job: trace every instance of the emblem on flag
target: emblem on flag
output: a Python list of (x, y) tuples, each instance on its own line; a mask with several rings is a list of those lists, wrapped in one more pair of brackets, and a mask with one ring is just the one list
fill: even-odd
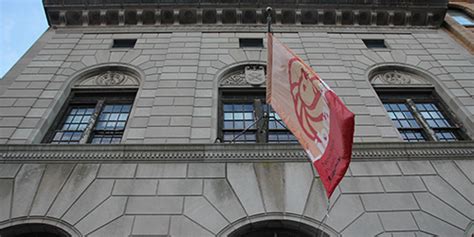
[(325, 188), (329, 199), (346, 172), (351, 158), (354, 128), (354, 114), (348, 110), (340, 99), (319, 77), (316, 72), (284, 45), (268, 33), (268, 59), (267, 100), (278, 114), (305, 150), (316, 169)]

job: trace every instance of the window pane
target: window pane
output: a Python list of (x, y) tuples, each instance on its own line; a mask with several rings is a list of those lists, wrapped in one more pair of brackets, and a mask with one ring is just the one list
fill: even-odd
[(413, 120), (408, 120), (410, 124), (410, 127), (417, 128), (419, 128), (419, 125), (416, 120), (412, 119)]
[(114, 105), (106, 105), (103, 110), (103, 112), (112, 112), (113, 106)]
[(449, 8), (448, 13), (455, 21), (464, 26), (474, 26), (474, 21), (469, 15), (464, 12), (460, 10), (454, 9), (450, 9)]
[(74, 116), (71, 115), (67, 117), (65, 122), (68, 123), (72, 122), (72, 121), (74, 117)]
[(235, 120), (243, 120), (244, 116), (243, 113), (234, 113), (233, 115)]
[(56, 141), (60, 141), (61, 138), (63, 134), (62, 132), (57, 132), (54, 137), (53, 140)]
[(237, 143), (254, 143), (256, 142), (256, 138), (255, 131), (251, 130), (249, 131), (244, 132), (246, 133), (241, 134), (242, 131), (224, 131), (224, 137), (223, 137), (225, 142), (230, 142), (233, 140)]
[(426, 141), (425, 137), (424, 136), (421, 131), (409, 130), (402, 130), (400, 132), (404, 140), (411, 142)]
[(116, 123), (114, 122), (107, 122), (106, 125), (105, 129), (108, 130), (113, 130), (115, 127)]
[(268, 125), (269, 127), (269, 129), (276, 129), (277, 127), (276, 121), (270, 121)]
[(235, 142), (255, 142), (256, 138), (254, 132), (255, 131), (249, 131), (243, 134), (236, 138), (236, 136), (246, 128), (253, 129), (254, 127), (250, 127), (254, 121), (253, 110), (253, 103), (223, 103), (224, 114), (223, 129), (231, 129), (234, 131), (224, 131), (223, 134), (224, 134), (223, 139), (228, 142), (233, 140), (235, 137)]
[(77, 115), (76, 117), (75, 115), (72, 121), (72, 123), (80, 123), (82, 121), (82, 117), (84, 116)]
[(223, 108), (224, 106), (224, 112), (231, 111), (233, 111), (233, 105), (231, 104), (224, 104)]
[[(421, 128), (420, 124), (414, 119), (414, 115), (409, 109), (409, 108), (406, 104), (398, 103), (384, 103), (384, 107), (385, 107), (387, 111), (389, 116), (394, 124), (398, 129), (403, 128), (403, 129), (410, 128)], [(416, 132), (412, 130), (401, 130), (400, 132), (404, 140), (411, 141), (423, 141), (425, 140), (421, 132)]]
[(417, 108), (430, 127), (433, 128), (443, 127), (444, 128), (451, 127), (451, 126), (439, 109), (434, 103), (417, 103)]
[(127, 121), (128, 117), (128, 114), (122, 114), (124, 113), (120, 114), (119, 118), (117, 119), (120, 121)]
[(242, 104), (234, 104), (233, 107), (233, 111), (243, 111), (244, 105)]
[(253, 129), (257, 129), (257, 124), (253, 121), (255, 120), (246, 120), (244, 126), (246, 127), (244, 128)]
[(120, 105), (114, 105), (112, 111), (113, 112), (120, 112), (122, 108), (122, 106)]
[(111, 113), (113, 114), (110, 114), (109, 120), (113, 120), (114, 121), (118, 120), (118, 118), (120, 114), (116, 113)]
[(244, 122), (242, 121), (235, 121), (234, 124), (234, 128), (237, 129), (244, 129)]
[(244, 111), (253, 111), (253, 105), (251, 104), (245, 104), (244, 107)]
[(474, 21), (471, 20), (464, 16), (454, 16), (453, 18), (460, 24), (466, 26), (472, 26), (474, 25)]
[[(246, 129), (249, 131), (235, 139), (236, 142), (256, 142), (257, 138), (256, 134), (257, 128), (260, 123), (256, 123), (257, 117), (255, 113), (256, 109), (254, 107), (257, 103), (253, 102), (257, 99), (262, 102), (261, 107), (262, 113), (268, 113), (268, 133), (272, 138), (268, 138), (268, 142), (287, 142), (296, 141), (293, 136), (285, 127), (281, 119), (273, 110), (269, 105), (265, 104), (265, 98), (264, 94), (254, 96), (254, 97), (243, 94), (241, 95), (242, 101), (253, 101), (251, 102), (223, 102), (223, 120), (222, 118), (223, 137), (224, 141), (230, 141), (240, 133)], [(240, 97), (232, 95), (232, 96), (228, 98), (236, 99)], [(277, 132), (279, 134), (272, 134), (273, 131)]]
[(123, 130), (125, 127), (125, 122), (117, 122), (116, 127), (117, 130)]
[(290, 131), (269, 131), (268, 137), (269, 137), (268, 143), (277, 143), (281, 142), (286, 143), (297, 143), (297, 141), (296, 139)]
[(88, 106), (82, 106), (80, 107), (71, 107), (68, 114), (67, 114), (65, 119), (61, 126), (59, 126), (60, 129), (56, 131), (51, 142), (55, 144), (74, 144), (79, 142), (82, 136), (83, 132), (89, 123), (92, 114), (94, 110), (94, 106), (86, 107)]
[(125, 128), (125, 124), (129, 116), (131, 105), (129, 104), (110, 104), (104, 106), (104, 108), (100, 114), (95, 129), (98, 130), (122, 130)]
[(398, 104), (399, 109), (402, 111), (408, 111), (408, 108), (406, 104)]
[(122, 112), (124, 112), (129, 113), (131, 109), (131, 105), (127, 104), (129, 105), (122, 105), (121, 113)]
[[(412, 142), (421, 141), (433, 140), (448, 141), (455, 140), (459, 137), (458, 130), (455, 123), (451, 122), (447, 116), (441, 108), (441, 104), (433, 99), (437, 98), (430, 95), (416, 94), (402, 98), (403, 92), (399, 95), (385, 97), (387, 100), (402, 99), (407, 103), (393, 102), (384, 102), (384, 107), (387, 111), (387, 113), (390, 118), (399, 131), (404, 140)], [(431, 136), (433, 130), (435, 133), (435, 138)], [(411, 104), (415, 107), (409, 105)]]
[(244, 118), (247, 120), (252, 120), (253, 118), (253, 113), (249, 113), (248, 112), (244, 113)]
[(91, 117), (92, 116), (86, 116), (88, 115), (84, 116), (83, 117), (81, 121), (83, 123), (88, 123)]
[(436, 131), (436, 135), (438, 139), (438, 140), (443, 141), (456, 141), (457, 139), (454, 133), (450, 131)]
[(233, 122), (231, 121), (224, 121), (224, 129), (230, 129), (235, 128), (233, 126)]
[(233, 113), (224, 113), (224, 120), (233, 120)]
[(77, 132), (73, 133), (73, 134), (71, 138), (72, 141), (79, 141), (81, 137), (82, 133), (78, 132)]
[(410, 128), (411, 127), (410, 123), (406, 120), (401, 120), (400, 123), (402, 128)]
[(78, 129), (78, 124), (71, 124), (68, 129), (69, 130), (70, 130), (74, 131)]
[(122, 135), (123, 134), (106, 134), (108, 135), (100, 134), (94, 134), (91, 141), (92, 144), (105, 144), (120, 143)]
[(429, 112), (429, 115), (433, 118), (441, 118), (440, 113), (438, 112)]
[(97, 144), (103, 144), (120, 143), (126, 124), (131, 108), (131, 104), (106, 104), (100, 114), (94, 130), (92, 134), (91, 142)]

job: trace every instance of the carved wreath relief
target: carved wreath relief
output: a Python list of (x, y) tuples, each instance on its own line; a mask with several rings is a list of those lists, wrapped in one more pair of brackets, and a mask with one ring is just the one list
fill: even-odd
[(121, 73), (113, 71), (108, 71), (104, 73), (98, 76), (97, 75), (96, 82), (99, 86), (100, 85), (110, 86), (119, 85), (123, 83), (125, 81), (126, 77), (127, 76), (122, 73)]
[(236, 73), (238, 74), (234, 74), (227, 77), (223, 80), (221, 82), (221, 86), (234, 86), (245, 85), (247, 84), (245, 80), (245, 75), (241, 73)]
[(77, 88), (84, 88), (105, 87), (135, 87), (139, 86), (139, 82), (137, 78), (130, 74), (126, 72), (119, 70), (105, 70), (107, 71), (102, 71), (98, 73), (95, 73), (76, 82), (74, 86)]
[(429, 82), (422, 78), (422, 77), (410, 72), (394, 70), (389, 70), (391, 71), (387, 71), (381, 72), (375, 75), (372, 79), (372, 84), (382, 84), (397, 85), (418, 84), (430, 84)]

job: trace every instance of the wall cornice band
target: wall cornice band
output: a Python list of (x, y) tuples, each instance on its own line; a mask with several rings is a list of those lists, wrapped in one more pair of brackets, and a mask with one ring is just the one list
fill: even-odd
[(332, 1), (314, 0), (257, 1), (237, 0), (178, 0), (174, 1), (160, 0), (114, 0), (104, 1), (82, 0), (43, 0), (49, 24), (57, 27), (118, 26), (135, 25), (139, 26), (162, 25), (250, 25), (266, 24), (266, 6), (274, 7), (273, 15), (274, 25), (305, 25), (380, 26), (405, 27), (409, 26), (422, 27), (439, 27), (443, 21), (448, 4), (447, 0), (438, 0), (404, 1), (400, 0), (380, 1), (336, 0)]
[[(162, 162), (221, 162), (244, 161), (254, 162), (269, 161), (307, 161), (306, 155), (300, 146), (292, 144), (191, 144), (156, 144), (138, 145), (134, 144), (106, 145), (49, 145), (0, 145), (0, 162), (15, 162), (19, 161), (42, 162), (135, 162), (139, 161)], [(474, 159), (474, 142), (438, 142), (408, 143), (404, 142), (394, 143), (355, 143), (353, 151), (353, 159), (384, 160), (390, 160), (449, 159)]]

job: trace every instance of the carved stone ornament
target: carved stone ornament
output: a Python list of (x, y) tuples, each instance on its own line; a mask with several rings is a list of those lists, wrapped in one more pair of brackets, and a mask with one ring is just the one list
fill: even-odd
[(254, 85), (260, 85), (264, 83), (265, 81), (265, 74), (264, 67), (262, 66), (246, 66), (245, 69), (245, 79), (249, 84)]
[(229, 74), (223, 78), (220, 82), (220, 87), (244, 87), (261, 86), (265, 86), (265, 82), (266, 78), (265, 73), (264, 66), (258, 65), (247, 65), (243, 69), (235, 71)]
[(246, 80), (245, 79), (245, 74), (241, 73), (243, 72), (239, 72), (230, 75), (226, 77), (221, 81), (220, 86), (225, 86), (223, 87), (229, 86), (227, 87), (238, 86), (248, 86), (248, 84)]
[(101, 73), (97, 73), (78, 81), (75, 85), (76, 88), (81, 88), (102, 87), (138, 87), (139, 83), (138, 79), (128, 73), (124, 71), (107, 70), (107, 71)]
[[(263, 144), (250, 144), (229, 145), (221, 144), (155, 144), (151, 146), (147, 144), (124, 144), (95, 146), (90, 144), (74, 145), (5, 145), (0, 144), (0, 162), (20, 161), (24, 162), (47, 161), (58, 162), (73, 161), (78, 163), (82, 162), (101, 161), (143, 161), (166, 162), (213, 161), (211, 162), (259, 161), (267, 160), (274, 161), (307, 162), (307, 155), (299, 145)], [(400, 142), (354, 143), (352, 154), (352, 159), (381, 160), (408, 160), (412, 159), (417, 160), (423, 159), (432, 160), (438, 159), (442, 160), (471, 159), (474, 151), (474, 141), (452, 143), (438, 142), (408, 143)]]
[(126, 75), (122, 73), (113, 71), (108, 71), (98, 76), (97, 75), (96, 82), (99, 85), (111, 86), (118, 85), (122, 84), (125, 80), (126, 79)]
[(390, 70), (388, 71), (383, 71), (378, 73), (374, 76), (372, 78), (371, 83), (377, 85), (424, 85), (431, 84), (423, 78), (422, 77), (410, 72), (404, 71), (394, 70)]

